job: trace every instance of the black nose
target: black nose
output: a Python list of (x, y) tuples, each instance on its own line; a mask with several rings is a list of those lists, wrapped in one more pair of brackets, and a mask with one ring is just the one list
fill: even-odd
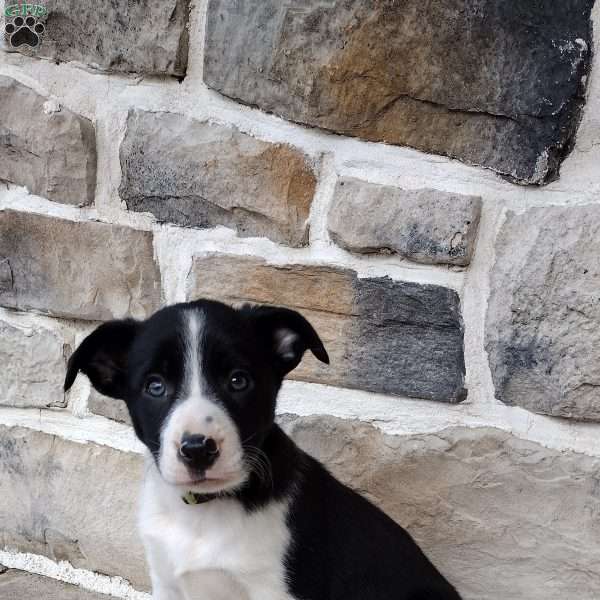
[(197, 470), (204, 470), (212, 466), (219, 456), (219, 450), (217, 444), (214, 439), (197, 434), (198, 435), (184, 435), (181, 442), (179, 450), (180, 458), (191, 467)]

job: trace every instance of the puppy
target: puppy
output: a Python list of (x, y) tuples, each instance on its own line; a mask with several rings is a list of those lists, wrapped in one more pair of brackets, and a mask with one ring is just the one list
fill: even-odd
[(283, 308), (250, 305), (235, 309), (215, 301), (203, 300), (164, 308), (145, 321), (119, 320), (102, 324), (84, 340), (69, 361), (64, 390), (69, 390), (80, 370), (100, 393), (126, 401), (136, 433), (147, 449), (147, 470), (141, 498), (139, 525), (147, 553), (155, 600), (460, 600), (459, 595), (427, 559), (407, 532), (365, 499), (336, 480), (319, 462), (305, 453), (274, 423), (276, 399), (284, 376), (298, 365), (306, 349), (324, 364), (330, 360), (314, 328), (299, 313)]

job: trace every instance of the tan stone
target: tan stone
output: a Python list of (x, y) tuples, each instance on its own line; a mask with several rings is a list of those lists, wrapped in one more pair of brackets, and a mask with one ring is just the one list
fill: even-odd
[(161, 298), (160, 273), (154, 257), (152, 233), (100, 222), (72, 222), (67, 220), (3, 209), (0, 213), (0, 263), (4, 265), (0, 272), (0, 305), (25, 310), (34, 310), (53, 315), (80, 319), (103, 320), (128, 316), (140, 318), (148, 315), (159, 307)]
[[(215, 253), (195, 258), (194, 262), (193, 277), (190, 281), (190, 292), (195, 284), (201, 286), (201, 292), (205, 297), (221, 298), (231, 303), (250, 301), (259, 303), (284, 305), (297, 309), (305, 309), (343, 315), (351, 314), (354, 301), (352, 285), (354, 277), (351, 272), (333, 267), (314, 265), (272, 265), (261, 259), (250, 257), (240, 257)], [(229, 273), (229, 277), (222, 277), (225, 272)]]
[[(275, 266), (254, 258), (243, 258), (216, 254), (195, 260), (190, 282), (191, 298), (198, 296), (218, 300), (235, 305), (248, 302), (284, 306), (300, 311), (308, 319), (319, 334), (328, 352), (331, 364), (336, 366), (336, 372), (345, 363), (345, 349), (354, 298), (351, 274), (331, 267), (293, 265)], [(308, 352), (301, 363), (290, 377), (301, 380), (314, 380), (332, 383), (338, 380), (329, 367), (321, 363)]]
[(41, 326), (27, 327), (17, 327), (0, 319), (0, 365), (3, 365), (3, 373), (0, 379), (0, 405), (16, 407), (65, 407), (66, 403), (63, 387), (64, 374), (66, 369), (65, 353), (67, 349), (59, 335)]
[(33, 430), (0, 426), (0, 546), (8, 545), (21, 551), (45, 555), (57, 561), (66, 560), (76, 567), (111, 575), (119, 575), (130, 581), (135, 587), (147, 589), (149, 585), (142, 545), (137, 536), (136, 521), (136, 500), (143, 470), (141, 456), (90, 443), (76, 443)]

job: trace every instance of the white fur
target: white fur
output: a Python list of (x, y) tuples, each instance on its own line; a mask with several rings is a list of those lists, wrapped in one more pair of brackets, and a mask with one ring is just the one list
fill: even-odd
[(220, 499), (197, 505), (187, 505), (182, 501), (180, 489), (167, 483), (161, 476), (152, 458), (148, 453), (146, 475), (142, 493), (139, 520), (140, 532), (145, 545), (152, 579), (154, 600), (294, 600), (287, 590), (285, 578), (284, 558), (290, 541), (290, 535), (286, 522), (287, 502), (274, 502), (252, 513), (247, 513), (238, 501), (231, 499)]

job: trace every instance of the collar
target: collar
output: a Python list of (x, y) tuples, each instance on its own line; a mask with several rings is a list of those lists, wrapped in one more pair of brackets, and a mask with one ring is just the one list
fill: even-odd
[(194, 505), (203, 504), (208, 502), (219, 497), (219, 493), (212, 493), (204, 494), (188, 491), (182, 498), (183, 502), (188, 505)]
[(190, 505), (196, 505), (203, 504), (218, 498), (224, 499), (227, 498), (231, 498), (235, 496), (235, 494), (231, 492), (225, 492), (207, 493), (205, 494), (189, 491), (184, 495), (182, 496), (182, 500), (185, 504)]

